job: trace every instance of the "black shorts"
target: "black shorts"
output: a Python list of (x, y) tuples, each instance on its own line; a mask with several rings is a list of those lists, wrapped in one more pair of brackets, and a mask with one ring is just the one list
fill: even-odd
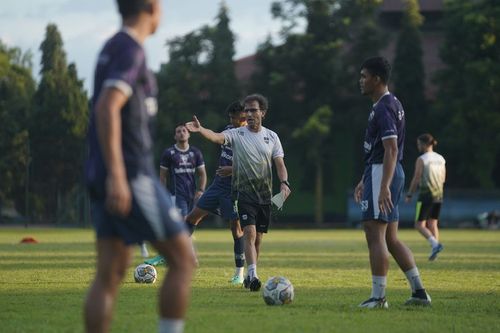
[(256, 232), (267, 233), (270, 224), (271, 216), (271, 205), (263, 205), (251, 203), (238, 202), (238, 212), (240, 223), (242, 228), (249, 225), (256, 225)]
[(425, 202), (419, 201), (417, 202), (416, 211), (416, 221), (422, 221), (430, 219), (439, 219), (440, 212), (441, 208), (441, 202)]

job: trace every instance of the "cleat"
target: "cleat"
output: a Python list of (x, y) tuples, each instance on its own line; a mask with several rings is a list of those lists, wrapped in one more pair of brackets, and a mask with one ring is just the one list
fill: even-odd
[(250, 286), (250, 278), (248, 275), (243, 281), (243, 285), (245, 289), (248, 289)]
[(411, 306), (415, 305), (416, 306), (431, 306), (431, 298), (429, 294), (426, 293), (428, 292), (423, 291), (422, 290), (423, 294), (413, 293), (412, 295), (404, 304), (404, 305)]
[(255, 292), (260, 290), (262, 284), (260, 280), (257, 278), (253, 278), (250, 283), (249, 286), (250, 291), (254, 291)]
[(244, 282), (244, 278), (242, 276), (238, 275), (234, 275), (229, 281), (232, 285), (239, 286), (243, 284)]
[(388, 307), (388, 302), (387, 302), (385, 297), (381, 297), (383, 298), (371, 298), (365, 301), (358, 305), (358, 307), (363, 308), (375, 309), (373, 308), (387, 309)]
[(145, 260), (144, 263), (147, 264), (154, 266), (157, 266), (162, 264), (166, 264), (165, 258), (163, 256), (159, 255), (156, 256), (150, 259)]
[(429, 257), (429, 261), (432, 261), (436, 259), (438, 254), (444, 249), (444, 246), (440, 243), (435, 247), (433, 248), (430, 256)]

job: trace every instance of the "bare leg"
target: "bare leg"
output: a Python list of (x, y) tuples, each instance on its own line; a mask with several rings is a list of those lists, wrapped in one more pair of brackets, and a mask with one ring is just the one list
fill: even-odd
[(439, 241), (439, 237), (438, 220), (436, 219), (431, 219), (427, 220), (427, 228), (437, 241)]
[(244, 242), (245, 254), (247, 262), (248, 265), (257, 264), (257, 259), (256, 240), (257, 236), (256, 229), (255, 225), (248, 225), (243, 228), (244, 235)]
[(416, 267), (415, 261), (412, 253), (410, 249), (403, 243), (399, 240), (397, 236), (398, 226), (398, 222), (393, 222), (388, 224), (386, 238), (387, 246), (389, 251), (396, 261), (401, 270), (405, 272), (415, 267)]
[(192, 211), (186, 216), (185, 220), (189, 223), (194, 225), (198, 225), (204, 217), (208, 215), (210, 213), (209, 212), (200, 208), (196, 206), (197, 207), (194, 207)]
[(416, 221), (415, 223), (415, 227), (424, 238), (427, 239), (433, 235), (429, 229), (427, 228), (425, 219), (422, 221)]
[(259, 232), (258, 231), (255, 243), (255, 248), (256, 250), (257, 262), (260, 254), (260, 247), (262, 243), (263, 235), (263, 233)]
[(113, 310), (119, 286), (125, 275), (127, 269), (131, 262), (132, 255), (130, 247), (126, 246), (120, 239), (101, 239), (97, 241), (97, 270), (95, 278), (87, 296), (84, 309), (85, 325), (86, 332), (99, 333), (108, 331), (112, 320)]
[(232, 221), (230, 226), (233, 238), (233, 239), (237, 239), (243, 237), (243, 231), (240, 224), (239, 219), (237, 219)]
[(160, 254), (167, 258), (169, 269), (160, 291), (160, 314), (161, 318), (174, 319), (180, 319), (184, 318), (187, 309), (190, 292), (191, 280), (195, 267), (195, 263), (191, 247), (191, 243), (187, 234), (182, 233), (169, 240), (161, 242), (154, 242), (153, 244)]
[(372, 275), (377, 276), (386, 276), (388, 271), (389, 266), (388, 253), (385, 236), (386, 231), (387, 227), (387, 223), (384, 223), (376, 221), (365, 221), (364, 224), (364, 229), (369, 251), (370, 264)]

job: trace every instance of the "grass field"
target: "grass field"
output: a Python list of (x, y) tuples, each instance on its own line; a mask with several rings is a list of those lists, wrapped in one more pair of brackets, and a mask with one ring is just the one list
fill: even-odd
[[(359, 230), (273, 230), (265, 237), (259, 269), (261, 279), (274, 275), (285, 275), (295, 286), (295, 301), (291, 305), (272, 307), (265, 305), (259, 293), (251, 293), (244, 289), (231, 287), (227, 282), (233, 273), (232, 242), (229, 230), (201, 230), (195, 234), (200, 264), (193, 283), (191, 304), (187, 317), (186, 332), (364, 332), (500, 332), (500, 232), (471, 230), (443, 230), (442, 235), (445, 250), (435, 262), (427, 262), (429, 246), (414, 230), (401, 230), (400, 235), (413, 250), (426, 287), (433, 299), (432, 308), (409, 308), (402, 305), (409, 294), (406, 279), (392, 260), (389, 274), (387, 296), (390, 306), (389, 310), (366, 310), (357, 308), (357, 304), (369, 296), (371, 283), (366, 246), (363, 233)], [(92, 230), (74, 229), (38, 229), (0, 228), (0, 332), (83, 332), (81, 309), (86, 290), (94, 272), (94, 236)], [(157, 327), (156, 296), (165, 268), (159, 268), (160, 281), (151, 286), (133, 283), (132, 267), (120, 293), (113, 324), (112, 332), (155, 332)], [(40, 244), (19, 244), (20, 239), (27, 236), (35, 237)], [(141, 259), (137, 248), (134, 264), (140, 263)]]

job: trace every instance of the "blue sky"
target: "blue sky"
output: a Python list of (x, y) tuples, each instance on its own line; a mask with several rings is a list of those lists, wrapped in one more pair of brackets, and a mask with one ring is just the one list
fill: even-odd
[[(24, 50), (30, 49), (34, 55), (34, 75), (39, 72), (40, 53), (38, 49), (44, 37), (45, 27), (50, 23), (55, 23), (61, 32), (68, 61), (77, 63), (79, 77), (84, 78), (87, 90), (92, 87), (91, 79), (96, 56), (103, 42), (119, 28), (120, 22), (117, 14), (115, 0), (18, 0), (16, 1), (0, 1), (0, 39), (9, 46), (16, 46)], [(221, 1), (217, 0), (163, 0), (163, 17), (160, 29), (146, 44), (149, 66), (156, 71), (160, 64), (168, 60), (165, 40), (185, 34), (206, 24), (213, 24)], [(272, 19), (270, 12), (271, 0), (226, 0), (231, 20), (231, 28), (236, 35), (236, 59), (254, 53), (258, 44), (263, 41), (270, 33), (277, 42), (280, 22)]]

